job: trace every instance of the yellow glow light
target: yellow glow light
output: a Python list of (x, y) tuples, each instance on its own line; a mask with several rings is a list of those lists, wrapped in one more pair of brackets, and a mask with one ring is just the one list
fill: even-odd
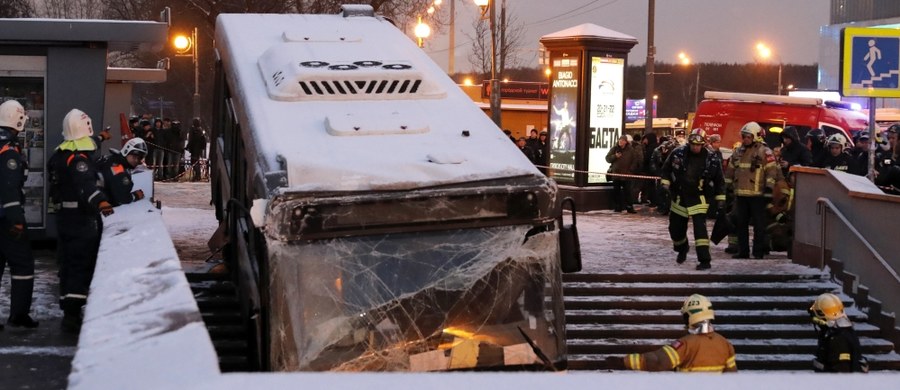
[(177, 51), (181, 52), (185, 52), (190, 49), (192, 44), (191, 40), (188, 36), (182, 35), (177, 35), (173, 40), (173, 46)]
[(473, 82), (471, 78), (465, 78), (463, 82), (464, 85), (469, 86), (473, 85)]
[(476, 5), (480, 7), (485, 7), (489, 4), (489, 0), (473, 0), (475, 4)]

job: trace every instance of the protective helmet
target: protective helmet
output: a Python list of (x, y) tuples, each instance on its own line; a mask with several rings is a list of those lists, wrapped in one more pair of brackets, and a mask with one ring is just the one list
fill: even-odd
[(695, 128), (697, 129), (692, 130), (688, 138), (688, 143), (698, 145), (704, 145), (706, 142), (706, 136), (705, 131), (699, 128)]
[(23, 106), (17, 100), (9, 100), (0, 104), (0, 126), (12, 128), (18, 131), (22, 131), (28, 119)]
[(832, 135), (827, 139), (826, 145), (829, 147), (836, 145), (840, 145), (843, 149), (846, 145), (846, 138), (841, 134), (837, 133)]
[(811, 130), (806, 133), (806, 139), (810, 139), (814, 142), (821, 144), (825, 143), (826, 137), (824, 130), (817, 128)]
[(762, 127), (758, 123), (754, 122), (748, 122), (741, 128), (740, 132), (742, 136), (747, 135), (751, 135), (755, 138), (761, 137), (763, 132)]
[(809, 312), (812, 317), (812, 321), (818, 324), (824, 325), (829, 324), (833, 324), (838, 320), (842, 318), (846, 318), (843, 302), (836, 295), (829, 293), (820, 294), (809, 309)]
[(64, 118), (63, 123), (63, 134), (64, 140), (69, 141), (76, 140), (94, 135), (91, 119), (87, 114), (80, 110), (76, 109), (72, 109)]
[(125, 144), (120, 152), (121, 156), (126, 156), (130, 154), (135, 153), (140, 154), (140, 157), (145, 157), (148, 153), (148, 149), (146, 144), (144, 140), (140, 138), (132, 138)]
[(714, 313), (711, 302), (704, 296), (699, 294), (693, 294), (684, 302), (681, 311), (686, 324), (690, 327), (707, 320), (711, 320), (714, 319)]

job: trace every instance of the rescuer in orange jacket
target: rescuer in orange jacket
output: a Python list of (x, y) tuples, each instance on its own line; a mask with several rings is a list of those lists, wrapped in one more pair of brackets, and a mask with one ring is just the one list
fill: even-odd
[(694, 294), (687, 298), (681, 310), (689, 334), (657, 350), (644, 353), (637, 353), (626, 355), (624, 359), (624, 365), (626, 369), (642, 371), (716, 372), (736, 372), (735, 352), (731, 343), (721, 335), (715, 332), (711, 322), (714, 318), (714, 312), (710, 302), (704, 295)]

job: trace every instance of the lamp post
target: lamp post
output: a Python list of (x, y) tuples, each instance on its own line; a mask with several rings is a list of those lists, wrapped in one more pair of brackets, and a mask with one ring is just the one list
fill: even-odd
[[(766, 59), (770, 58), (772, 56), (773, 52), (768, 46), (761, 42), (756, 45), (757, 52), (761, 58)], [(778, 71), (777, 84), (777, 94), (780, 95), (782, 94), (782, 71), (783, 65), (779, 55)]]
[[(696, 63), (696, 78), (694, 92), (694, 112), (696, 112), (699, 100), (700, 72), (700, 63)], [(686, 66), (689, 66), (691, 62), (690, 58), (683, 52), (679, 52), (678, 56), (682, 64)]]
[(496, 15), (496, 8), (494, 0), (473, 0), (476, 5), (480, 7), (483, 20), (486, 16), (489, 21), (491, 45), (491, 61), (490, 98), (491, 118), (498, 127), (502, 127), (501, 113), (500, 108), (501, 96), (500, 85), (497, 76), (497, 72)]
[(176, 56), (185, 57), (191, 57), (194, 68), (194, 93), (192, 99), (193, 117), (199, 117), (199, 77), (198, 38), (198, 29), (194, 26), (190, 37), (183, 35), (176, 36), (173, 43), (176, 50)]
[(648, 0), (648, 40), (646, 64), (645, 99), (646, 104), (645, 111), (645, 134), (653, 133), (653, 111), (655, 100), (651, 99), (654, 94), (655, 58), (654, 33), (655, 15), (655, 0)]
[(431, 31), (430, 26), (422, 22), (421, 16), (418, 17), (418, 22), (414, 28), (414, 32), (417, 39), (417, 44), (419, 48), (423, 47), (424, 43), (424, 39), (430, 36)]

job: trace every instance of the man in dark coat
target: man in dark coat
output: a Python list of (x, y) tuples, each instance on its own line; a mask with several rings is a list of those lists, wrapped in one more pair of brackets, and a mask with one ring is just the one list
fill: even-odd
[[(617, 145), (610, 149), (606, 157), (606, 161), (612, 164), (608, 172), (614, 174), (632, 174), (636, 173), (640, 164), (640, 156), (635, 152), (634, 147), (627, 137), (629, 136), (623, 134), (619, 137)], [(621, 177), (613, 175), (611, 178), (613, 185), (613, 199), (615, 212), (627, 211), (629, 213), (637, 213), (634, 209), (630, 198), (631, 190), (631, 179)]]
[(204, 156), (207, 146), (207, 138), (201, 122), (200, 118), (193, 118), (187, 145), (185, 149), (190, 153), (190, 159), (192, 170), (192, 181), (200, 181), (201, 171), (200, 161)]
[(787, 178), (791, 166), (810, 166), (812, 163), (812, 156), (810, 150), (800, 143), (799, 135), (797, 129), (793, 126), (786, 126), (781, 134), (782, 139), (781, 158), (780, 167), (785, 178)]
[(133, 138), (124, 145), (121, 151), (112, 151), (97, 162), (97, 168), (99, 172), (99, 187), (103, 188), (110, 202), (114, 206), (131, 203), (144, 198), (143, 190), (132, 191), (133, 187), (132, 173), (134, 168), (141, 163), (147, 154), (147, 145), (141, 138)]

